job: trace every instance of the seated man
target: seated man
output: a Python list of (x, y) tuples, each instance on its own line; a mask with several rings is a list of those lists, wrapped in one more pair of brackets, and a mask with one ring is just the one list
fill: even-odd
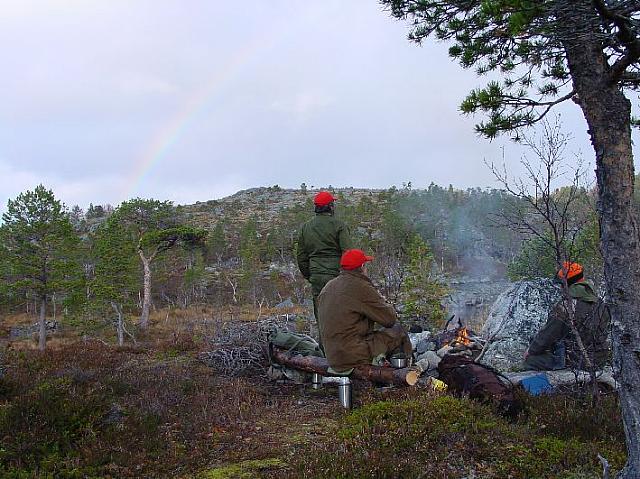
[(410, 359), (412, 352), (412, 346), (406, 333), (398, 321), (394, 308), (380, 295), (366, 275), (366, 262), (373, 260), (372, 256), (366, 256), (362, 250), (352, 249), (344, 252), (340, 261), (341, 270), (339, 275), (324, 286), (318, 298), (318, 310), (320, 333), (326, 356), (332, 370), (338, 373), (345, 372), (360, 364), (371, 364), (372, 360), (381, 354), (386, 355), (390, 353), (403, 353)]
[[(577, 263), (565, 262), (556, 275), (561, 280), (566, 279), (575, 312), (575, 325), (591, 363), (599, 370), (606, 364), (609, 355), (608, 340), (610, 321), (610, 315), (607, 307), (595, 294), (592, 284), (584, 279), (582, 266)], [(587, 365), (585, 359), (570, 328), (567, 307), (564, 301), (560, 300), (551, 311), (547, 322), (532, 341), (525, 355), (524, 366), (537, 370), (551, 370), (565, 368), (565, 348), (566, 350), (566, 366), (575, 369), (587, 370)]]

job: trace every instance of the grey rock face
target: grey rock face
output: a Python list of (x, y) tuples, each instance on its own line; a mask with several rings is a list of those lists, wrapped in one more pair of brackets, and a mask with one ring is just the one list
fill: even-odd
[(513, 284), (499, 296), (491, 308), (487, 320), (482, 329), (481, 334), (489, 343), (486, 347), (480, 362), (501, 370), (509, 370), (523, 360), (523, 355), (533, 338), (547, 321), (549, 312), (553, 306), (560, 298), (560, 291), (549, 279), (530, 281), (520, 281)]

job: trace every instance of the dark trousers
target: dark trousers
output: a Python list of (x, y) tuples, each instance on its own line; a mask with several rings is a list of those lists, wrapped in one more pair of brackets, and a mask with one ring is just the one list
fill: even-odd
[(317, 299), (324, 286), (332, 279), (336, 277), (335, 275), (317, 275), (312, 275), (309, 279), (312, 288), (314, 316), (316, 320), (318, 329), (319, 340), (320, 346), (322, 349), (322, 339), (320, 336), (320, 327), (318, 318), (317, 305)]
[(387, 355), (390, 353), (401, 352), (405, 354), (407, 358), (411, 358), (413, 351), (412, 345), (406, 332), (400, 323), (396, 322), (391, 328), (382, 328), (373, 332), (369, 340), (369, 346), (372, 359), (381, 354)]
[(563, 341), (559, 341), (556, 345), (553, 351), (547, 351), (541, 354), (535, 355), (530, 354), (524, 362), (525, 365), (534, 370), (556, 370), (565, 368), (565, 349)]

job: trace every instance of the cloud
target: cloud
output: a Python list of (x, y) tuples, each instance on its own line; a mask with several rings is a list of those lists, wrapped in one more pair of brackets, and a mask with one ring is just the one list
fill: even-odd
[[(503, 146), (509, 166), (515, 173), (523, 149), (504, 138), (491, 142), (476, 137), (472, 125), (481, 119), (461, 116), (458, 106), (466, 94), (486, 81), (448, 59), (446, 45), (428, 40), (421, 48), (406, 41), (407, 28), (369, 0), (294, 2), (287, 0), (227, 2), (164, 0), (9, 0), (4, 2), (0, 23), (0, 55), (3, 59), (3, 73), (0, 77), (0, 184), (3, 201), (41, 182), (53, 188), (68, 204), (119, 203), (131, 194), (183, 202), (202, 201), (253, 186), (278, 184), (294, 188), (302, 183), (384, 187), (408, 181), (425, 186), (432, 181), (459, 186), (496, 185), (482, 159), (501, 161)], [(594, 157), (579, 108), (572, 104), (561, 108), (566, 129), (575, 133), (572, 149), (582, 149), (587, 160)]]

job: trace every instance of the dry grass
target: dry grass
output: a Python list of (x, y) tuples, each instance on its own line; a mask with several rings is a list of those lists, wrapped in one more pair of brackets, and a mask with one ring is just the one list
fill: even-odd
[[(510, 424), (483, 406), (417, 389), (374, 390), (369, 383), (356, 382), (355, 410), (348, 414), (339, 407), (334, 388), (314, 391), (305, 386), (277, 385), (265, 379), (266, 364), (244, 377), (226, 377), (196, 360), (199, 354), (235, 338), (241, 341), (256, 339), (257, 312), (248, 308), (194, 308), (187, 310), (161, 310), (153, 313), (148, 333), (135, 332), (139, 342), (120, 348), (113, 346), (113, 335), (82, 341), (71, 330), (51, 337), (45, 354), (26, 348), (27, 340), (14, 343), (5, 353), (7, 374), (0, 380), (0, 477), (42, 477), (221, 477), (234, 471), (254, 477), (418, 477), (462, 477), (473, 473), (478, 477), (594, 477), (599, 467), (594, 452), (602, 452), (616, 469), (624, 460), (624, 442), (615, 398), (606, 398), (597, 411), (589, 408), (589, 401), (568, 397), (528, 399), (526, 413)], [(301, 314), (301, 311), (265, 310), (264, 314)]]

